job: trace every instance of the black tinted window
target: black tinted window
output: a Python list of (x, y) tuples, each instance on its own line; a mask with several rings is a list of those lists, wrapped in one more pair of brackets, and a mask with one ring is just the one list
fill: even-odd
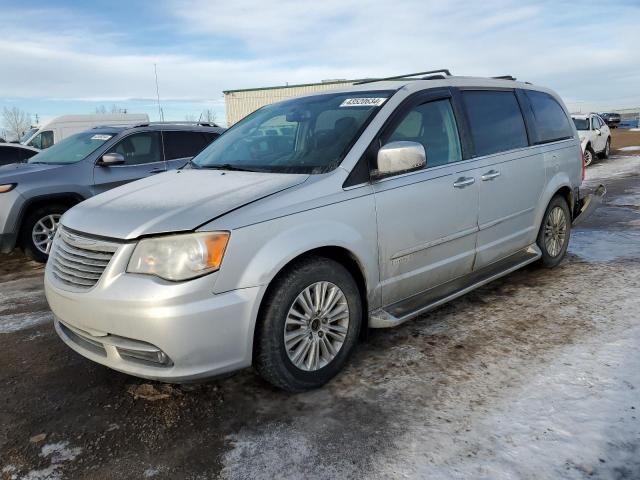
[(475, 149), (475, 156), (482, 156), (528, 146), (528, 140), (525, 125), (515, 93), (507, 91), (464, 91), (463, 95), (470, 123), (471, 133)]
[(165, 131), (163, 134), (165, 149), (165, 159), (169, 160), (188, 157), (193, 157), (200, 152), (216, 138), (220, 135), (212, 132), (169, 131)]
[(21, 161), (20, 154), (19, 156), (20, 149), (11, 147), (0, 147), (0, 165), (7, 165), (12, 163), (16, 163)]
[(158, 132), (141, 132), (141, 133), (130, 135), (126, 137), (112, 148), (109, 152), (119, 153), (125, 157), (125, 165), (135, 165), (162, 161), (160, 140), (160, 136)]
[(573, 137), (573, 132), (568, 119), (563, 109), (553, 97), (543, 92), (527, 91), (526, 94), (532, 106), (537, 137), (536, 143), (544, 143)]

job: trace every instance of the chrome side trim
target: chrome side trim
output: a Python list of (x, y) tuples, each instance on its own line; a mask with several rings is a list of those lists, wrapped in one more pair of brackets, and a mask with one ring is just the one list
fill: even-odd
[(493, 221), (480, 225), (479, 228), (480, 231), (490, 228), (498, 224), (511, 219), (530, 212), (534, 211), (534, 207), (531, 207), (508, 215)]
[(441, 244), (461, 238), (477, 232), (479, 228), (474, 227), (443, 237), (439, 238), (423, 244), (400, 251), (395, 254), (391, 257), (391, 260), (395, 260)]

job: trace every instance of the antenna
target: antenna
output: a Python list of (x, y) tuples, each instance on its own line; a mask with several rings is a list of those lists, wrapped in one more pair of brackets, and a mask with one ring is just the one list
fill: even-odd
[(155, 79), (156, 87), (157, 99), (158, 109), (160, 121), (164, 121), (163, 111), (161, 107), (159, 91), (159, 87), (157, 69), (157, 65), (158, 64), (154, 63), (154, 67)]

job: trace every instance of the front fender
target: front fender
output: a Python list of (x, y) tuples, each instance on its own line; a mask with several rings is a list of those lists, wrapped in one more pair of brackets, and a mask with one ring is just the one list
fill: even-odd
[(309, 251), (326, 247), (337, 247), (348, 251), (359, 264), (367, 285), (367, 297), (374, 301), (374, 293), (379, 283), (375, 210), (373, 196), (367, 196), (335, 204), (245, 227), (232, 231), (228, 249), (225, 255), (215, 289), (216, 293), (242, 288), (268, 285), (281, 270), (291, 261)]

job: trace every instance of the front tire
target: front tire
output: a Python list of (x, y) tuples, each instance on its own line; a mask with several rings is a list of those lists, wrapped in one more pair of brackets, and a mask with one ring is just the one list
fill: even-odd
[(569, 208), (565, 199), (561, 195), (556, 195), (551, 201), (546, 209), (537, 239), (537, 244), (542, 251), (541, 264), (546, 267), (551, 268), (555, 267), (560, 264), (566, 254), (570, 238), (571, 226), (571, 218)]
[(256, 330), (256, 339), (254, 345), (254, 366), (260, 376), (277, 387), (290, 392), (299, 392), (317, 388), (325, 384), (342, 369), (357, 344), (362, 321), (362, 302), (357, 284), (347, 269), (336, 261), (322, 257), (311, 257), (299, 261), (274, 280), (265, 299)]
[(68, 210), (67, 206), (60, 204), (54, 204), (38, 208), (29, 213), (22, 224), (20, 243), (25, 254), (31, 259), (41, 263), (47, 262), (54, 236), (57, 230), (59, 221), (63, 214)]
[(584, 152), (584, 159), (585, 167), (591, 165), (594, 161), (596, 157), (596, 155), (594, 151), (590, 145), (588, 146), (587, 146)]

